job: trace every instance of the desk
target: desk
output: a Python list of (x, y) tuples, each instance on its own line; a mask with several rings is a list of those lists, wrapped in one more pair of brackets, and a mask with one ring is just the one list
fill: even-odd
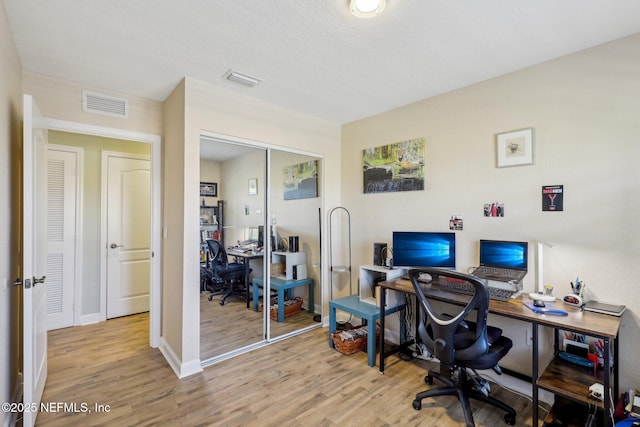
[[(604, 400), (597, 402), (598, 407), (605, 410), (605, 419), (610, 423), (608, 412), (614, 410), (611, 406), (611, 388), (613, 384), (613, 397), (618, 398), (618, 333), (621, 317), (583, 311), (578, 308), (562, 305), (562, 308), (568, 312), (568, 316), (545, 315), (535, 313), (521, 303), (529, 299), (521, 297), (507, 301), (490, 300), (489, 312), (495, 314), (531, 323), (532, 327), (532, 389), (533, 425), (538, 427), (538, 389), (542, 388), (551, 392), (578, 401), (596, 403), (587, 397), (588, 387), (596, 381), (604, 384)], [(540, 376), (538, 358), (538, 329), (539, 325), (554, 328), (554, 348), (557, 353), (560, 347), (559, 330), (574, 332), (602, 339), (605, 347), (604, 366), (599, 372), (597, 378), (583, 369), (575, 368), (555, 358)], [(436, 283), (423, 286), (426, 297), (436, 300), (457, 305), (465, 305), (472, 298), (467, 295), (453, 293), (440, 288)], [(416, 295), (410, 280), (399, 279), (394, 281), (381, 282), (380, 287)], [(380, 372), (384, 373), (384, 360), (387, 355), (384, 350), (384, 315), (380, 320), (380, 343), (379, 364)], [(381, 292), (381, 305), (384, 306), (386, 292)], [(611, 347), (612, 343), (614, 361), (613, 370), (611, 366)]]
[[(353, 295), (329, 301), (329, 308), (330, 315), (329, 326), (329, 344), (331, 348), (335, 348), (332, 338), (332, 334), (336, 332), (337, 328), (336, 323), (336, 310), (341, 310), (360, 317), (363, 322), (367, 324), (367, 347), (368, 365), (372, 367), (375, 366), (375, 350), (376, 342), (372, 337), (376, 337), (376, 320), (381, 318), (381, 329), (383, 324), (383, 320), (386, 315), (405, 310), (406, 304), (400, 304), (397, 306), (384, 309), (384, 304), (380, 309), (375, 305), (360, 301), (359, 295)], [(400, 335), (404, 336), (404, 330), (402, 330)], [(401, 322), (401, 328), (404, 323)]]
[(249, 309), (249, 292), (250, 274), (251, 270), (250, 265), (250, 261), (254, 259), (263, 259), (263, 252), (256, 252), (252, 251), (246, 252), (237, 251), (231, 248), (227, 248), (227, 255), (234, 257), (237, 259), (241, 259), (243, 264), (245, 265), (245, 272), (246, 300), (246, 308)]
[[(277, 291), (278, 305), (278, 311), (277, 322), (284, 322), (284, 304), (283, 302), (291, 289), (301, 286), (309, 286), (308, 292), (309, 294), (308, 303), (308, 309), (309, 313), (314, 313), (314, 286), (313, 279), (309, 278), (297, 280), (289, 280), (277, 277), (270, 277), (270, 288)], [(258, 312), (259, 300), (258, 302), (259, 288), (263, 287), (263, 278), (253, 278), (253, 310)]]

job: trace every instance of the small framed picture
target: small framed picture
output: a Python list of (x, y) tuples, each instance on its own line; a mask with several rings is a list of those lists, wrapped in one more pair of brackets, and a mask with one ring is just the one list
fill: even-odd
[(209, 182), (200, 182), (200, 196), (207, 197), (217, 197), (218, 193), (218, 187), (217, 183)]
[(257, 195), (257, 178), (252, 178), (248, 180), (248, 194), (251, 195)]
[(497, 168), (524, 165), (529, 165), (534, 163), (533, 152), (534, 135), (533, 128), (528, 128), (499, 134), (496, 135), (497, 139)]

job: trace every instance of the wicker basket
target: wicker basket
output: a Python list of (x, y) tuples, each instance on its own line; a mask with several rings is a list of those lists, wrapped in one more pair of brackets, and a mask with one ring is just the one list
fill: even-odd
[[(366, 349), (367, 347), (367, 326), (360, 326), (353, 328), (345, 330), (347, 331), (356, 330), (360, 330), (364, 333), (363, 336), (348, 340), (343, 339), (340, 335), (340, 333), (345, 331), (338, 331), (332, 334), (332, 340), (334, 344), (335, 349), (346, 355), (350, 355)], [(377, 324), (376, 327), (376, 340), (379, 332)]]
[[(303, 300), (301, 297), (295, 297), (285, 301), (284, 310), (284, 318), (298, 313), (301, 311)], [(270, 309), (270, 318), (277, 321), (278, 315), (278, 311), (277, 300), (273, 300)], [(263, 305), (261, 302), (259, 305), (259, 310), (262, 311), (263, 309)]]

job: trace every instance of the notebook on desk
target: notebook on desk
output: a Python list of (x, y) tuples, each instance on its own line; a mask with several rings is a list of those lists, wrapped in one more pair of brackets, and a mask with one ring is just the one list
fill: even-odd
[(479, 249), (480, 257), (480, 265), (471, 273), (476, 276), (488, 280), (500, 282), (511, 282), (518, 283), (524, 278), (527, 273), (528, 251), (528, 242), (485, 240), (480, 240), (480, 245)]
[(621, 316), (624, 311), (625, 311), (626, 307), (625, 305), (616, 305), (597, 302), (592, 300), (584, 304), (583, 310), (588, 311), (617, 316)]

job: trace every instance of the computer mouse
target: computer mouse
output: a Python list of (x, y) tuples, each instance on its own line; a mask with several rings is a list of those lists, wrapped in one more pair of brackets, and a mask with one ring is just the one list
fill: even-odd
[(544, 301), (540, 300), (534, 300), (533, 303), (534, 306), (539, 307), (545, 307), (545, 305)]

